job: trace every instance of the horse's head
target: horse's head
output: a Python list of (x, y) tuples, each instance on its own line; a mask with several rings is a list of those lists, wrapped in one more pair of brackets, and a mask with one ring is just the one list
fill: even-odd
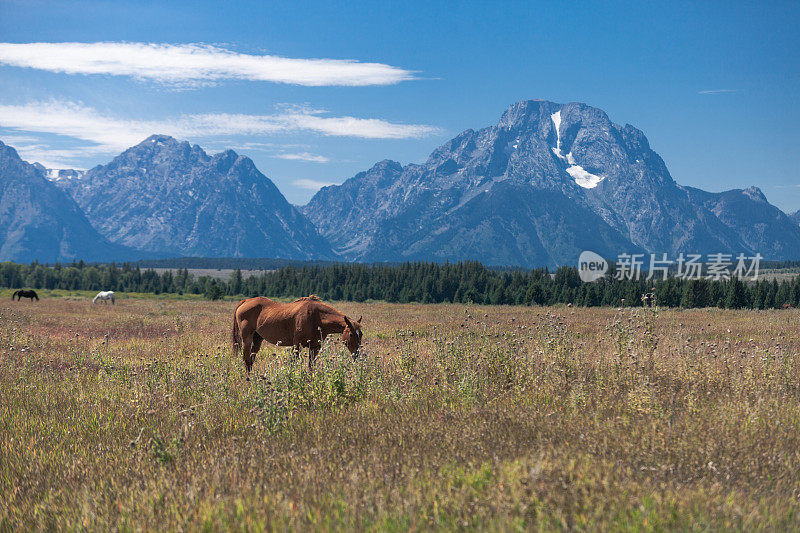
[(345, 322), (347, 327), (345, 329), (342, 336), (342, 341), (353, 356), (353, 360), (357, 358), (362, 339), (361, 322), (362, 316), (355, 323), (345, 316)]

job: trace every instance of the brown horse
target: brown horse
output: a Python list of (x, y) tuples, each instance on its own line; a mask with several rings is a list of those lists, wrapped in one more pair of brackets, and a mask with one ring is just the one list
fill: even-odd
[(313, 370), (314, 361), (327, 335), (342, 333), (342, 340), (355, 359), (362, 340), (361, 317), (354, 321), (334, 308), (320, 301), (318, 297), (312, 295), (289, 303), (279, 303), (265, 297), (257, 297), (241, 300), (237, 306), (233, 317), (232, 339), (235, 354), (241, 346), (248, 375), (248, 379), (256, 354), (259, 351), (262, 339), (279, 346), (292, 346), (294, 353), (299, 356), (301, 348), (309, 348), (308, 366), (309, 372)]

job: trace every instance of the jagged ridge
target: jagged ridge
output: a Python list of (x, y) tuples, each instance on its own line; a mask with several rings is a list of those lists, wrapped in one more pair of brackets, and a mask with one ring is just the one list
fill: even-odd
[(167, 251), (194, 256), (270, 257), (295, 259), (328, 258), (333, 256), (329, 246), (312, 225), (296, 208), (290, 205), (272, 182), (257, 169), (251, 160), (230, 150), (209, 156), (201, 147), (163, 135), (154, 135), (113, 159), (109, 164), (95, 167), (78, 179), (61, 180), (56, 183), (67, 190), (84, 210), (92, 224), (112, 241), (143, 250)]
[(476, 131), (469, 129), (435, 150), (424, 164), (403, 166), (387, 160), (339, 185), (322, 188), (303, 209), (337, 251), (354, 260), (436, 259), (441, 260), (477, 259), (489, 264), (548, 265), (573, 264), (582, 249), (590, 249), (609, 256), (640, 251), (671, 253), (760, 253), (776, 260), (795, 256), (800, 244), (800, 230), (781, 212), (769, 204), (757, 188), (713, 194), (675, 184), (662, 159), (650, 147), (645, 135), (633, 126), (613, 124), (602, 110), (578, 103), (564, 105), (532, 99), (511, 105), (496, 125)]
[(0, 261), (29, 262), (35, 260), (44, 262), (67, 261), (82, 259), (92, 261), (132, 260), (143, 258), (135, 250), (112, 244), (98, 233), (90, 224), (79, 207), (71, 198), (46, 179), (40, 165), (29, 164), (21, 159), (15, 149), (0, 142)]

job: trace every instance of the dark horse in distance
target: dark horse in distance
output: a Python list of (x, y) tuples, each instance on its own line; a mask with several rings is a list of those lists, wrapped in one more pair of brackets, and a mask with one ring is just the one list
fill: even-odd
[(38, 302), (39, 298), (37, 294), (34, 290), (18, 290), (12, 294), (12, 302), (16, 297), (20, 302), (22, 297), (30, 298), (31, 302), (35, 299)]
[(232, 338), (235, 354), (241, 346), (248, 376), (248, 380), (254, 360), (263, 340), (279, 346), (292, 346), (295, 354), (299, 355), (301, 348), (309, 348), (308, 366), (309, 371), (313, 370), (313, 363), (327, 335), (341, 333), (343, 342), (355, 359), (362, 340), (361, 319), (353, 320), (332, 307), (320, 301), (318, 297), (312, 295), (289, 303), (279, 303), (265, 297), (258, 297), (241, 300), (237, 306), (233, 317)]

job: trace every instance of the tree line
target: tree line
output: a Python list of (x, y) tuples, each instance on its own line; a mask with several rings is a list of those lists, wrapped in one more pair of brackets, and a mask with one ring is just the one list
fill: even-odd
[(642, 295), (653, 293), (656, 304), (669, 307), (780, 308), (786, 305), (800, 306), (800, 276), (779, 282), (775, 280), (743, 281), (736, 278), (725, 280), (667, 278), (663, 280), (621, 280), (608, 276), (592, 283), (582, 282), (575, 267), (561, 267), (551, 273), (547, 268), (525, 270), (499, 270), (487, 268), (477, 262), (448, 263), (410, 262), (398, 265), (343, 263), (327, 265), (289, 266), (247, 277), (238, 269), (226, 281), (207, 276), (194, 277), (186, 268), (161, 273), (130, 264), (88, 264), (81, 262), (56, 265), (0, 263), (0, 287), (21, 288), (158, 293), (194, 294), (213, 299), (262, 295), (279, 298), (304, 296), (315, 294), (324, 299), (355, 301), (378, 300), (403, 303), (411, 302), (430, 303), (449, 302), (487, 304), (530, 305), (570, 304), (580, 306), (638, 306), (643, 304)]

